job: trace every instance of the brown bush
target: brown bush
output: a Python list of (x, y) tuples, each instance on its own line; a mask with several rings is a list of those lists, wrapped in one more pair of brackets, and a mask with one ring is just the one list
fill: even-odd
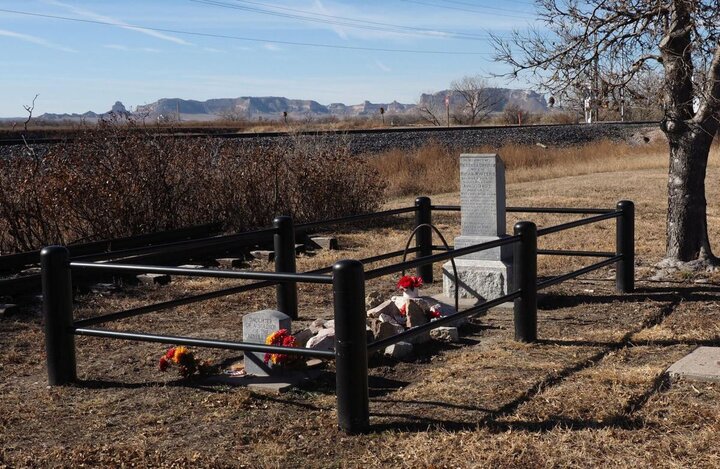
[(104, 122), (98, 126), (84, 129), (79, 139), (48, 147), (42, 156), (30, 149), (0, 160), (0, 219), (5, 227), (0, 233), (0, 249), (5, 252), (35, 249), (43, 245), (119, 237), (172, 229), (210, 222), (223, 222), (227, 230), (236, 231), (268, 225), (276, 214), (290, 214), (298, 222), (354, 214), (374, 210), (382, 203), (383, 187), (373, 168), (361, 159), (350, 156), (347, 146), (309, 137), (291, 139), (261, 151), (254, 146), (250, 148), (237, 141), (205, 138), (185, 139), (154, 135), (132, 123)]

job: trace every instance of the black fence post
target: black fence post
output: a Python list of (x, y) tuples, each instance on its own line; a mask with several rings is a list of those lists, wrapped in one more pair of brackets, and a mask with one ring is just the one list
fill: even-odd
[(619, 293), (630, 293), (634, 291), (634, 265), (635, 261), (634, 240), (634, 229), (635, 210), (633, 201), (624, 200), (617, 203), (617, 210), (623, 213), (617, 218), (616, 229), (616, 255), (622, 255), (622, 259), (617, 262), (616, 269), (616, 288)]
[[(432, 225), (432, 215), (431, 198), (422, 196), (415, 199), (415, 203), (416, 209), (415, 213), (416, 217), (416, 227), (423, 224), (428, 225)], [(424, 226), (417, 231), (416, 236), (416, 246), (420, 250), (415, 254), (418, 258), (432, 255), (432, 231), (430, 226)], [(418, 266), (416, 270), (416, 275), (422, 278), (424, 283), (433, 283), (433, 264), (428, 265)]]
[[(276, 230), (274, 238), (275, 272), (290, 273), (296, 273), (296, 259), (294, 227), (292, 218), (288, 216), (278, 216), (273, 221), (273, 225)], [(288, 315), (293, 319), (298, 319), (297, 283), (293, 282), (282, 282), (276, 286), (277, 306), (278, 310)]]
[(351, 434), (365, 432), (369, 426), (369, 403), (366, 330), (365, 293), (365, 280), (363, 264), (355, 260), (342, 260), (333, 265), (334, 316), (336, 339), (336, 384), (338, 423), (340, 429)]
[(48, 381), (51, 386), (67, 384), (76, 381), (76, 364), (74, 335), (71, 330), (73, 321), (72, 304), (72, 284), (68, 250), (62, 246), (51, 246), (43, 249), (40, 254), (41, 266), (41, 278), (43, 298), (43, 311), (45, 326), (45, 336), (47, 360)]
[(523, 342), (534, 342), (537, 338), (537, 229), (534, 223), (522, 220), (514, 225), (514, 235), (521, 237), (520, 241), (514, 244), (513, 272), (514, 278), (514, 288), (521, 290), (521, 296), (514, 301), (514, 314), (515, 340)]

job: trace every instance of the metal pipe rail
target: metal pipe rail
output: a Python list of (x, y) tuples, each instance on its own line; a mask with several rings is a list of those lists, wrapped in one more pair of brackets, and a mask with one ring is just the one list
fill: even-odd
[(332, 277), (327, 275), (309, 274), (268, 272), (262, 271), (227, 271), (212, 269), (199, 269), (175, 267), (149, 266), (126, 264), (100, 264), (74, 261), (69, 264), (71, 268), (76, 269), (97, 270), (113, 272), (153, 273), (160, 274), (177, 275), (197, 277), (230, 278), (256, 280), (269, 280), (279, 282), (298, 282), (332, 284)]
[(619, 211), (613, 210), (613, 211), (569, 222), (540, 229), (537, 230), (538, 237), (563, 231), (569, 229), (601, 221), (618, 217), (623, 214)]
[[(278, 353), (335, 359), (338, 426), (347, 433), (365, 432), (369, 427), (368, 353), (510, 301), (514, 301), (515, 340), (530, 342), (537, 340), (537, 291), (609, 265), (616, 263), (616, 288), (623, 294), (634, 290), (634, 205), (629, 201), (620, 201), (615, 209), (549, 209), (556, 213), (590, 214), (590, 217), (538, 230), (533, 222), (522, 221), (515, 224), (513, 235), (484, 243), (453, 250), (433, 245), (430, 236), (416, 237), (416, 247), (407, 250), (418, 255), (416, 259), (364, 271), (363, 263), (356, 260), (341, 260), (332, 266), (304, 273), (295, 273), (294, 228), (289, 217), (275, 218), (273, 234), (276, 255), (282, 258), (275, 266), (275, 272), (235, 271), (142, 265), (81, 262), (71, 260), (65, 247), (49, 247), (41, 251), (43, 298), (49, 385), (62, 385), (76, 382), (75, 335), (79, 335), (258, 352)], [(279, 284), (289, 288), (277, 289), (278, 309), (282, 304), (288, 315), (297, 309), (296, 282), (332, 284), (336, 338), (335, 352), (189, 337), (164, 336), (156, 334), (88, 328), (89, 326), (207, 299)], [(514, 244), (513, 271), (514, 292), (367, 345), (365, 299), (365, 282), (370, 279), (416, 267), (427, 267), (437, 262), (509, 244)], [(158, 273), (163, 274), (261, 280), (257, 282), (157, 304), (144, 306), (93, 318), (73, 320), (71, 269), (111, 272)], [(537, 237), (616, 217), (616, 252), (537, 250)], [(538, 255), (570, 255), (606, 258), (589, 266), (541, 282), (537, 282), (537, 259)], [(307, 224), (304, 228), (342, 221), (356, 221), (415, 211), (416, 231), (429, 223), (433, 206), (428, 198), (417, 198), (415, 207)], [(362, 259), (367, 263), (403, 255), (403, 249)], [(538, 208), (532, 212), (549, 211)], [(434, 206), (439, 209), (455, 207)], [(424, 277), (428, 269), (422, 269)]]
[(593, 271), (617, 262), (623, 259), (623, 255), (617, 255), (574, 271), (542, 281), (538, 282), (537, 289), (540, 290), (550, 287)]
[(327, 225), (332, 225), (344, 223), (350, 223), (385, 217), (395, 215), (415, 212), (418, 208), (414, 207), (404, 207), (402, 208), (394, 209), (370, 213), (332, 219), (301, 223), (296, 225), (297, 228), (307, 229)]
[(419, 258), (401, 263), (391, 265), (382, 267), (365, 272), (365, 279), (371, 279), (398, 272), (419, 266), (429, 264), (472, 253), (514, 243), (520, 240), (518, 236), (509, 236), (488, 242), (452, 250), (441, 253)]
[(196, 346), (210, 348), (216, 348), (242, 351), (289, 354), (302, 356), (322, 358), (335, 358), (334, 352), (302, 348), (298, 348), (275, 346), (253, 343), (224, 341), (208, 339), (178, 336), (166, 336), (153, 334), (96, 329), (80, 328), (75, 327), (71, 330), (74, 334), (79, 335), (118, 339), (179, 345)]
[[(569, 208), (547, 207), (515, 207), (511, 206), (505, 208), (506, 212), (525, 213), (541, 213), (564, 214), (601, 214), (613, 212), (615, 209), (593, 208)], [(461, 206), (457, 205), (433, 205), (431, 209), (439, 211), (461, 211)]]

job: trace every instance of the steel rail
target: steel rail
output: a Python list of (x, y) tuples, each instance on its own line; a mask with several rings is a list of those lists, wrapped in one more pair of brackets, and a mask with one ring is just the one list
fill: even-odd
[(614, 252), (606, 252), (584, 251), (562, 250), (556, 250), (541, 249), (537, 250), (537, 255), (551, 255), (566, 256), (589, 257), (611, 257), (617, 254)]
[(314, 228), (319, 226), (345, 223), (349, 223), (361, 221), (388, 216), (414, 212), (418, 209), (414, 207), (406, 207), (365, 214), (356, 215), (326, 220), (321, 220), (297, 224), (296, 228), (301, 229)]
[(472, 253), (497, 247), (514, 243), (520, 240), (520, 236), (508, 236), (499, 239), (446, 252), (423, 257), (370, 270), (365, 272), (365, 278), (370, 279), (398, 272), (422, 265), (429, 264)]
[(612, 264), (622, 259), (623, 255), (617, 255), (612, 257), (569, 273), (554, 277), (550, 279), (539, 282), (538, 281), (537, 288), (539, 290), (553, 286), (563, 282), (567, 280), (572, 279), (593, 271)]
[(178, 336), (167, 336), (152, 334), (132, 332), (115, 331), (100, 329), (76, 328), (72, 328), (72, 334), (79, 335), (128, 340), (162, 343), (176, 345), (182, 345), (244, 351), (254, 352), (277, 353), (322, 358), (335, 358), (335, 352), (310, 349), (306, 348), (286, 347), (253, 343), (222, 341), (218, 340), (198, 338)]
[(614, 210), (610, 212), (581, 219), (561, 224), (543, 228), (537, 230), (537, 235), (538, 237), (546, 235), (589, 224), (609, 219), (616, 218), (622, 215), (622, 212)]
[(160, 274), (177, 275), (196, 277), (229, 278), (256, 280), (269, 280), (279, 282), (296, 282), (328, 284), (332, 283), (332, 277), (327, 275), (295, 273), (283, 273), (259, 271), (235, 271), (211, 269), (199, 269), (174, 267), (149, 266), (126, 264), (101, 264), (70, 261), (70, 267), (74, 269), (97, 270), (115, 272), (154, 273)]

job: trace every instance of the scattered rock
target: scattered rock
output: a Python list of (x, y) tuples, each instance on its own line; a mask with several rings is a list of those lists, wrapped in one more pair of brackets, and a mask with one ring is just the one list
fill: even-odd
[(317, 335), (310, 338), (306, 344), (306, 348), (318, 350), (333, 351), (335, 348), (335, 329), (321, 329)]
[(367, 311), (367, 316), (371, 318), (378, 318), (384, 314), (392, 317), (399, 316), (400, 312), (398, 308), (392, 300), (388, 300), (383, 302), (377, 306)]
[(447, 327), (441, 326), (431, 331), (430, 335), (433, 339), (442, 341), (451, 342), (459, 342), (459, 333), (457, 327)]
[(149, 274), (143, 274), (137, 275), (138, 281), (144, 285), (166, 285), (171, 282), (171, 278), (169, 275), (163, 274), (147, 273)]
[(316, 319), (312, 324), (311, 322), (310, 329), (313, 334), (317, 334), (320, 330), (324, 329), (324, 327), (326, 320), (322, 319), (318, 318), (320, 319)]
[(306, 252), (306, 246), (303, 244), (295, 244), (295, 253), (298, 254)]
[(406, 304), (406, 327), (410, 328), (422, 325), (427, 323), (428, 321), (426, 313), (421, 306), (417, 302), (413, 301), (408, 301)]
[(334, 318), (333, 320), (329, 320), (325, 321), (324, 326), (324, 328), (329, 329), (334, 329), (335, 327), (334, 322)]
[(205, 267), (202, 265), (190, 264), (186, 264), (184, 265), (177, 266), (180, 268), (195, 269), (201, 269)]
[(413, 344), (406, 342), (399, 342), (385, 348), (384, 353), (387, 356), (398, 359), (402, 359), (407, 357), (411, 355), (413, 350)]
[(376, 341), (391, 337), (398, 333), (397, 326), (392, 324), (388, 322), (383, 322), (378, 319), (371, 319), (371, 325), (373, 336), (373, 340)]
[(304, 329), (292, 335), (295, 339), (297, 347), (305, 347), (309, 339), (315, 334), (309, 329)]
[(365, 300), (366, 310), (370, 310), (374, 308), (383, 303), (383, 296), (381, 292), (377, 291), (373, 291), (367, 295)]

